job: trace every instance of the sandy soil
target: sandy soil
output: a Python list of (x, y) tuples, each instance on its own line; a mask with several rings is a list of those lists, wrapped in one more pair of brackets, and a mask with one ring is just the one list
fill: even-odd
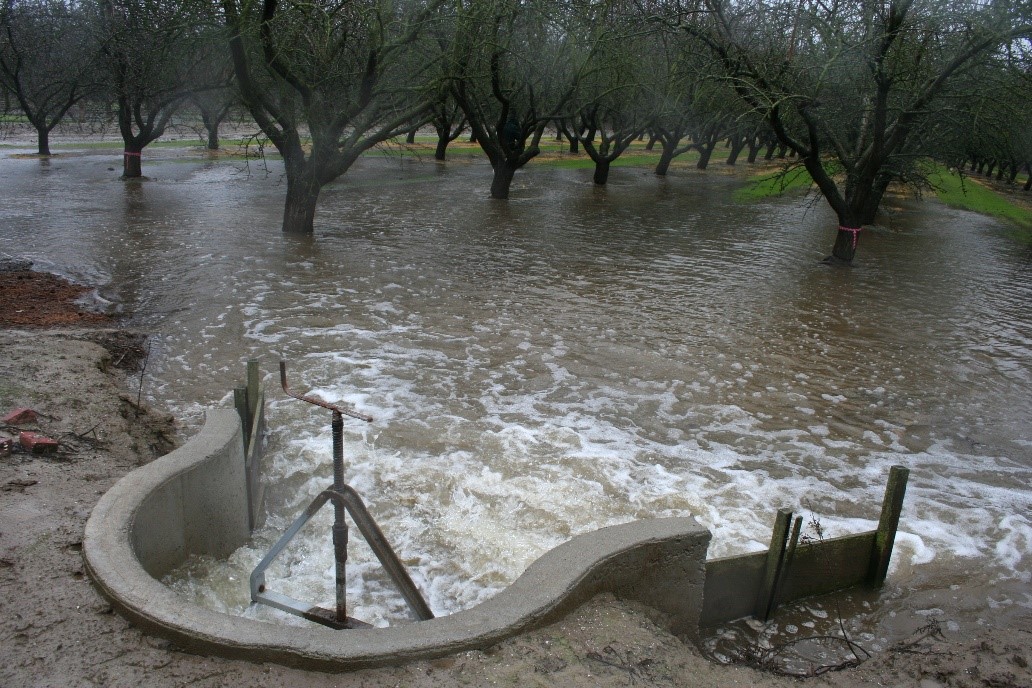
[[(38, 456), (18, 449), (0, 457), (0, 674), (0, 686), (305, 686), (311, 688), (334, 686), (568, 686), (798, 686), (799, 680), (761, 672), (747, 666), (722, 666), (705, 659), (694, 646), (665, 632), (662, 617), (648, 607), (600, 596), (561, 623), (482, 650), (398, 667), (336, 675), (186, 654), (160, 638), (143, 634), (114, 612), (86, 578), (80, 553), (84, 523), (100, 495), (129, 470), (170, 450), (178, 436), (173, 418), (137, 403), (139, 367), (145, 352), (142, 335), (105, 325), (87, 329), (53, 329), (53, 324), (82, 323), (57, 307), (81, 312), (72, 295), (47, 279), (28, 276), (19, 282), (38, 282), (41, 292), (21, 292), (16, 303), (7, 298), (3, 308), (21, 310), (16, 330), (0, 323), (0, 415), (16, 407), (31, 407), (41, 414), (36, 422), (18, 427), (0, 425), (0, 438), (33, 429), (61, 441), (58, 453)], [(986, 628), (978, 637), (935, 634), (877, 655), (856, 667), (805, 680), (812, 686), (1015, 686), (1032, 687), (1032, 629), (1000, 631)], [(4, 285), (3, 297), (13, 295)]]

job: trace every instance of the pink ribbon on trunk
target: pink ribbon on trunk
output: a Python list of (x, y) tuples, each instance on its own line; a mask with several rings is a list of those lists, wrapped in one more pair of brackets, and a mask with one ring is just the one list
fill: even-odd
[(844, 231), (852, 233), (852, 248), (855, 252), (857, 246), (858, 240), (858, 235), (862, 229), (862, 227), (853, 228), (840, 225), (839, 228), (838, 226), (839, 231)]

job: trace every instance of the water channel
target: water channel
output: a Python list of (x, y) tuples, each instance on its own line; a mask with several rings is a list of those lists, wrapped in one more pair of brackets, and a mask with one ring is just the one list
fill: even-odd
[[(143, 162), (147, 182), (119, 182), (113, 151), (69, 151), (49, 161), (18, 157), (0, 152), (2, 250), (91, 284), (128, 314), (130, 324), (155, 333), (143, 394), (196, 429), (205, 407), (227, 404), (249, 358), (260, 358), (270, 392), (269, 519), (254, 543), (224, 562), (197, 560), (176, 576), (175, 587), (193, 600), (229, 612), (279, 620), (278, 612), (248, 608), (247, 574), (284, 527), (331, 480), (329, 416), (279, 394), (276, 362), (288, 359), (294, 386), (372, 414), (374, 424), (346, 423), (347, 480), (363, 495), (438, 615), (470, 607), (503, 589), (542, 553), (578, 533), (639, 518), (693, 514), (714, 533), (710, 557), (764, 549), (778, 506), (815, 516), (832, 536), (873, 528), (889, 466), (901, 463), (912, 470), (894, 561), (882, 600), (892, 612), (867, 612), (876, 643), (891, 634), (889, 616), (934, 614), (944, 591), (955, 590), (965, 623), (983, 623), (989, 615), (1028, 620), (1032, 606), (1032, 253), (994, 221), (930, 201), (892, 200), (889, 229), (863, 233), (856, 267), (838, 270), (819, 264), (831, 246), (833, 219), (822, 204), (787, 198), (745, 206), (730, 199), (739, 181), (718, 171), (659, 179), (646, 170), (616, 170), (607, 189), (593, 187), (589, 170), (532, 169), (518, 175), (508, 203), (488, 199), (489, 167), (461, 160), (442, 165), (416, 157), (371, 156), (323, 192), (314, 237), (286, 237), (278, 229), (285, 184), (278, 168), (157, 149)], [(327, 512), (269, 574), (281, 592), (328, 604), (334, 596)], [(351, 615), (382, 625), (407, 619), (403, 605), (355, 535), (349, 564)]]

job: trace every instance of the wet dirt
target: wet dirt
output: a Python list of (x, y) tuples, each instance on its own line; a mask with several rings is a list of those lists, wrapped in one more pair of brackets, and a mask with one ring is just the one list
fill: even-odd
[(24, 270), (0, 273), (0, 327), (37, 328), (88, 325), (97, 326), (114, 324), (111, 316), (88, 309), (83, 301), (93, 290), (88, 287), (74, 284), (54, 275)]

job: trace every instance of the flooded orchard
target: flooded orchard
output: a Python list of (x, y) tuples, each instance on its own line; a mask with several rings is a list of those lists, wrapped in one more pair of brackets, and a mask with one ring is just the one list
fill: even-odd
[[(874, 528), (889, 466), (903, 464), (911, 475), (889, 580), (880, 595), (856, 594), (846, 616), (877, 646), (951, 608), (951, 623), (1026, 623), (1032, 611), (1032, 393), (1032, 253), (993, 220), (931, 202), (896, 201), (888, 230), (863, 231), (855, 268), (834, 270), (818, 262), (830, 251), (834, 219), (822, 204), (787, 198), (745, 206), (730, 198), (740, 181), (717, 172), (657, 178), (647, 170), (618, 169), (605, 189), (591, 184), (591, 171), (532, 168), (518, 174), (509, 202), (489, 200), (490, 168), (479, 162), (436, 163), (415, 157), (368, 157), (322, 193), (314, 237), (285, 236), (279, 231), (285, 182), (279, 171), (233, 161), (202, 161), (158, 149), (144, 161), (145, 182), (119, 182), (117, 153), (82, 151), (44, 160), (1, 155), (3, 250), (33, 259), (37, 267), (103, 286), (101, 294), (130, 313), (130, 323), (155, 334), (142, 393), (197, 428), (205, 406), (228, 405), (248, 358), (260, 358), (269, 391), (268, 520), (253, 543), (224, 562), (197, 559), (172, 581), (181, 594), (219, 610), (293, 623), (272, 609), (250, 609), (246, 576), (285, 527), (332, 480), (329, 413), (286, 398), (278, 389), (277, 361), (289, 360), (293, 387), (374, 415), (374, 423), (345, 422), (346, 480), (361, 493), (438, 615), (474, 606), (509, 584), (540, 554), (579, 533), (640, 518), (693, 515), (713, 533), (710, 557), (765, 549), (778, 506), (818, 519), (830, 537)], [(334, 598), (328, 509), (269, 572), (278, 591), (325, 604)], [(355, 533), (348, 562), (351, 615), (381, 625), (407, 619), (403, 603)]]

